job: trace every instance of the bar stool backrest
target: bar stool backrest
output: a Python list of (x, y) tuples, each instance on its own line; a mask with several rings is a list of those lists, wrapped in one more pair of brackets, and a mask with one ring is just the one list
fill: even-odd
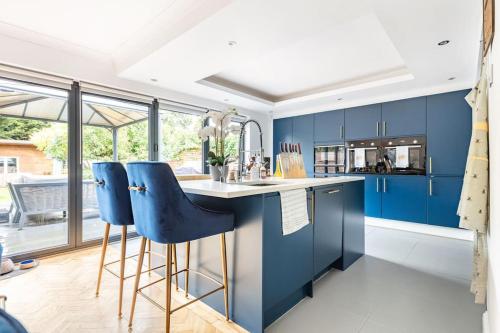
[(127, 164), (127, 171), (133, 212), (137, 233), (155, 242), (163, 244), (172, 244), (194, 240), (232, 230), (234, 229), (234, 219), (232, 213), (217, 212), (205, 209), (193, 203), (184, 192), (180, 186), (172, 170), (168, 164), (160, 162), (133, 162)]
[(92, 167), (95, 181), (98, 204), (100, 212), (100, 216), (103, 221), (115, 225), (133, 225), (134, 223), (128, 186), (127, 174), (123, 165), (118, 162), (100, 162), (98, 163), (93, 163)]

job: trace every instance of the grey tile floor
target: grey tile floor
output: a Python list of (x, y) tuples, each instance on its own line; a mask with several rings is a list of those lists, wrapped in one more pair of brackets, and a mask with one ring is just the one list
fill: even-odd
[(333, 270), (316, 282), (314, 298), (304, 300), (266, 330), (266, 333), (321, 332), (334, 332), (347, 333), (351, 332), (374, 333), (408, 332), (429, 333), (481, 333), (481, 319), (486, 307), (474, 304), (473, 297), (468, 290), (472, 266), (472, 242), (388, 229), (366, 226), (366, 255), (344, 272)]

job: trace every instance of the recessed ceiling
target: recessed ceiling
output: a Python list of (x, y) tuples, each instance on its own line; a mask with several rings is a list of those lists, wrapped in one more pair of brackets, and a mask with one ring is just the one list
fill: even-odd
[[(371, 100), (471, 87), (476, 77), (481, 33), (481, 5), (479, 1), (431, 0), (360, 0), (356, 1), (334, 0), (293, 1), (285, 0), (148, 0), (142, 1), (122, 0), (71, 2), (61, 0), (31, 1), (5, 1), (0, 12), (0, 34), (54, 48), (73, 48), (71, 52), (84, 53), (83, 49), (96, 52), (110, 60), (116, 77), (159, 87), (259, 111), (274, 110), (277, 115), (318, 111), (361, 103)], [(442, 40), (450, 40), (449, 45), (437, 46)]]
[(204, 79), (210, 82), (237, 88), (251, 94), (277, 102), (300, 96), (305, 96), (320, 91), (365, 78), (406, 69), (405, 63), (375, 15), (371, 14), (354, 19), (339, 26), (327, 28), (317, 33), (268, 53), (263, 52), (262, 56), (228, 69)]

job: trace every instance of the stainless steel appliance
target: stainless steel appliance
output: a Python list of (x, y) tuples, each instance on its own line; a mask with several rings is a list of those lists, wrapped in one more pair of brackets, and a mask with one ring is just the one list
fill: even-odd
[(314, 151), (314, 171), (315, 177), (325, 177), (329, 175), (341, 174), (345, 173), (345, 145), (321, 145), (315, 146)]

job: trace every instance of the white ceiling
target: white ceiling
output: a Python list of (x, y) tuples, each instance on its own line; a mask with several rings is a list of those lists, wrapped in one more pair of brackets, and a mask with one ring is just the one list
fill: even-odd
[[(476, 76), (481, 28), (481, 0), (397, 0), (308, 0), (126, 0), (88, 1), (40, 0), (11, 1), (0, 0), (0, 34), (57, 49), (111, 60), (117, 77), (259, 111), (274, 111), (275, 116), (321, 111), (374, 101), (471, 87)], [(446, 38), (452, 43), (441, 47), (436, 44)], [(235, 46), (228, 45), (228, 41), (237, 41)]]

